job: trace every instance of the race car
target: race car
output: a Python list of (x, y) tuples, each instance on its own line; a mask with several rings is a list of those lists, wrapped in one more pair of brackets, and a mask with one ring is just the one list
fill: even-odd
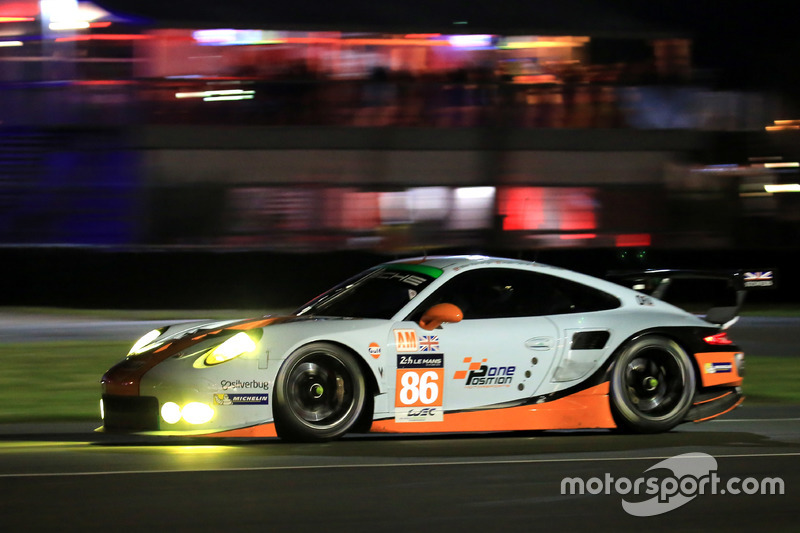
[(710, 312), (703, 319), (637, 289), (541, 263), (481, 256), (437, 256), (391, 261), (366, 270), (313, 299), (288, 316), (264, 316), (250, 319), (177, 324), (151, 331), (134, 344), (126, 358), (101, 377), (103, 430), (161, 435), (201, 435), (223, 437), (276, 437), (296, 441), (328, 441), (352, 432), (436, 433), (604, 428), (646, 433), (665, 432), (686, 421), (702, 421), (724, 413), (741, 404), (744, 355), (724, 331), (737, 309)]

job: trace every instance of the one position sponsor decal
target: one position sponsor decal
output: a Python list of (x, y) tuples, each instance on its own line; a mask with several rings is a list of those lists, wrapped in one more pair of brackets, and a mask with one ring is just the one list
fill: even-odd
[(465, 380), (465, 387), (506, 387), (510, 386), (513, 380), (516, 370), (516, 366), (494, 366), (486, 365), (488, 359), (484, 358), (480, 361), (475, 361), (470, 357), (463, 359), (463, 363), (468, 365), (467, 370), (457, 370), (454, 374), (453, 379), (458, 380)]
[(731, 373), (733, 368), (732, 363), (728, 362), (709, 362), (704, 365), (704, 370), (706, 374)]
[(396, 347), (397, 352), (415, 352), (419, 351), (419, 344), (415, 329), (398, 329), (394, 331)]
[(444, 355), (440, 354), (411, 354), (398, 356), (396, 383), (395, 422), (443, 422)]
[(217, 405), (269, 405), (269, 394), (214, 394), (214, 403)]

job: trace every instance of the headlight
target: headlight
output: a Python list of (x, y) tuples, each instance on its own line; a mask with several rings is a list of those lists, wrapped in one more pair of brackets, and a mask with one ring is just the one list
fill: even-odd
[(239, 332), (209, 352), (205, 359), (205, 365), (216, 365), (228, 361), (241, 355), (256, 350), (256, 342), (245, 332)]
[(128, 353), (128, 355), (136, 355), (144, 352), (157, 346), (158, 345), (152, 342), (162, 335), (162, 330), (155, 329), (147, 333), (134, 344)]

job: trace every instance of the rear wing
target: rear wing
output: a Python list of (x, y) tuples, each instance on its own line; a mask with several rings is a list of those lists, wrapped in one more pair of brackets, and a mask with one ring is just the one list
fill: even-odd
[(737, 317), (744, 302), (747, 291), (755, 289), (772, 289), (776, 287), (776, 274), (774, 269), (758, 270), (714, 271), (662, 269), (639, 271), (614, 271), (607, 273), (610, 280), (700, 315), (708, 322), (726, 327)]

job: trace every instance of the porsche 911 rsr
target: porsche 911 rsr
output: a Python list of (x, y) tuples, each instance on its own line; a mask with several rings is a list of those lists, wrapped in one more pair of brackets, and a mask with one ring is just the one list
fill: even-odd
[(361, 273), (317, 297), (288, 316), (265, 316), (251, 319), (171, 325), (148, 333), (102, 379), (103, 430), (170, 435), (269, 437), (308, 441), (330, 440), (351, 432), (458, 432), (592, 428), (614, 428), (647, 433), (668, 431), (684, 421), (701, 421), (731, 410), (742, 401), (743, 352), (727, 338), (723, 323), (732, 317), (725, 315), (712, 323), (652, 296), (615, 283), (539, 263), (478, 256), (413, 258), (385, 263)]

